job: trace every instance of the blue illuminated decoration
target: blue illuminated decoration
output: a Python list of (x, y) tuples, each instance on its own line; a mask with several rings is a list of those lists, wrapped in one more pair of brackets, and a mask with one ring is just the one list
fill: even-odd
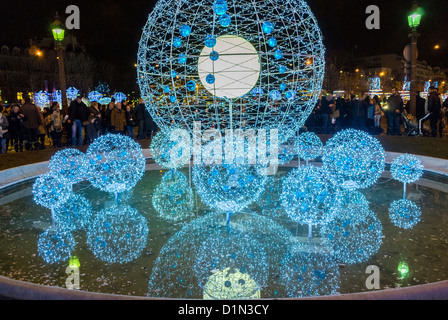
[(182, 45), (182, 40), (180, 38), (176, 37), (173, 40), (173, 47), (178, 48)]
[(194, 81), (190, 80), (191, 81), (187, 82), (186, 86), (188, 90), (188, 91), (192, 92), (196, 90), (196, 83)]
[(67, 98), (71, 101), (75, 100), (79, 92), (79, 90), (73, 87), (71, 87), (66, 90), (66, 92)]
[(349, 129), (338, 133), (328, 141), (324, 148), (322, 160), (324, 169), (327, 173), (330, 179), (337, 185), (348, 190), (364, 189), (374, 184), (380, 177), (385, 167), (385, 152), (379, 141), (363, 131)]
[(41, 92), (35, 93), (34, 98), (34, 104), (39, 107), (42, 108), (48, 107), (50, 103), (49, 95), (48, 92), (44, 91), (39, 91)]
[(391, 172), (394, 179), (403, 183), (413, 183), (417, 181), (422, 177), (424, 168), (421, 162), (417, 157), (413, 155), (407, 154), (400, 156), (393, 161), (391, 165)]
[(33, 185), (33, 190), (34, 200), (37, 204), (49, 209), (54, 209), (59, 206), (64, 204), (68, 199), (72, 191), (70, 182), (65, 180), (63, 176), (50, 172), (41, 176), (37, 178)]
[(127, 97), (124, 93), (120, 92), (118, 92), (113, 95), (113, 100), (114, 98), (115, 102), (120, 102), (120, 103), (124, 101), (126, 101)]
[(306, 166), (294, 170), (287, 175), (283, 181), (281, 199), (283, 208), (290, 219), (300, 224), (313, 225), (325, 225), (337, 215), (340, 208), (341, 200), (341, 194), (338, 188), (331, 183), (327, 178), (324, 171), (320, 168), (311, 166)]
[(147, 246), (149, 230), (146, 219), (134, 209), (128, 206), (113, 206), (115, 207), (103, 210), (97, 214), (92, 222), (88, 227), (87, 234), (87, 243), (89, 248), (98, 259), (111, 264), (122, 264), (130, 262), (138, 258)]
[(39, 255), (47, 264), (54, 264), (65, 261), (68, 262), (76, 246), (76, 242), (73, 236), (70, 232), (54, 228), (51, 228), (39, 235), (38, 242), (37, 246)]
[(190, 159), (190, 154), (191, 146), (190, 137), (185, 135), (185, 131), (179, 130), (178, 131), (174, 128), (172, 128), (168, 131), (160, 131), (156, 134), (151, 142), (150, 148), (151, 154), (157, 164), (164, 168), (171, 169), (179, 169), (188, 163)]
[(295, 149), (299, 157), (307, 162), (318, 158), (322, 155), (323, 151), (323, 144), (319, 137), (315, 133), (311, 132), (307, 132), (300, 134), (298, 138), (295, 142)]
[(117, 194), (132, 189), (142, 177), (145, 171), (146, 162), (140, 146), (132, 139), (126, 136), (109, 134), (101, 137), (91, 144), (86, 154), (88, 169), (87, 177), (93, 186), (103, 191)]
[(389, 217), (393, 224), (398, 227), (405, 229), (411, 229), (415, 227), (421, 220), (421, 216), (422, 214), (421, 210), (414, 202), (407, 200), (402, 199), (402, 200), (395, 201), (390, 205), (389, 210)]
[(206, 79), (207, 83), (212, 84), (215, 82), (215, 77), (211, 74), (209, 74)]
[(168, 221), (176, 222), (185, 220), (193, 216), (194, 204), (193, 192), (189, 185), (187, 178), (184, 174), (176, 170), (171, 170), (165, 173), (160, 184), (155, 188), (152, 199), (152, 205), (160, 217)]
[(75, 194), (71, 194), (67, 201), (63, 204), (57, 207), (54, 212), (54, 219), (57, 226), (63, 230), (72, 231), (80, 230), (84, 230), (86, 226), (88, 226), (92, 219), (93, 215), (93, 209), (91, 204), (85, 197)]
[(58, 152), (51, 158), (49, 166), (50, 170), (51, 171), (63, 177), (63, 179), (69, 183), (74, 184), (78, 183), (84, 180), (87, 174), (88, 166), (86, 155), (77, 149), (72, 149), (68, 148)]
[(338, 262), (348, 264), (354, 264), (368, 261), (370, 257), (377, 253), (382, 244), (383, 230), (381, 222), (375, 214), (364, 204), (359, 206), (350, 206), (342, 208), (334, 220), (322, 226), (320, 232), (324, 240), (326, 245), (330, 247), (334, 252), (334, 256)]
[(93, 92), (89, 92), (88, 97), (88, 98), (90, 102), (99, 102), (100, 100), (103, 96), (104, 95), (97, 91), (91, 91)]
[[(304, 0), (266, 1), (240, 0), (210, 1), (158, 0), (145, 25), (139, 45), (137, 68), (139, 87), (147, 109), (158, 126), (164, 130), (174, 125), (185, 128), (192, 134), (194, 121), (201, 121), (204, 130), (217, 129), (223, 133), (228, 129), (277, 129), (283, 132), (284, 143), (303, 127), (321, 93), (325, 67), (325, 50), (320, 29), (312, 12)], [(193, 79), (197, 85), (196, 94), (192, 94), (184, 84)], [(169, 84), (172, 88), (170, 96), (166, 97), (163, 88)], [(272, 95), (283, 84), (288, 84), (283, 93)], [(177, 75), (182, 74), (183, 80), (173, 78), (173, 72)], [(274, 98), (279, 107), (273, 107), (270, 95)], [(248, 94), (255, 88), (259, 89), (257, 95)], [(271, 10), (280, 6), (282, 10)], [(176, 89), (171, 86), (177, 82)]]

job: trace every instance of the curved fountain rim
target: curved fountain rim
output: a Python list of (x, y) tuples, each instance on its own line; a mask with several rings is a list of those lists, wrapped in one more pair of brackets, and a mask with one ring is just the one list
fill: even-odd
[[(41, 285), (15, 280), (0, 276), (0, 298), (15, 300), (152, 300), (156, 301), (167, 300), (179, 300), (181, 299), (155, 298), (129, 296), (95, 293)], [(261, 299), (266, 301), (273, 300), (283, 301), (300, 300), (409, 300), (444, 300), (448, 299), (448, 280), (444, 281), (402, 288), (397, 288), (357, 293), (328, 296), (286, 299)], [(42, 162), (0, 171), (0, 191), (6, 188), (25, 181), (33, 179), (47, 172), (49, 162)], [(448, 176), (448, 160), (438, 158), (423, 156), (416, 156), (421, 160), (426, 172), (431, 172), (442, 175)], [(402, 153), (386, 152), (386, 164), (391, 164), (394, 159), (403, 154)], [(144, 150), (145, 158), (150, 161), (152, 158), (148, 150)], [(156, 164), (147, 166), (155, 166), (151, 170), (155, 170), (159, 168)]]

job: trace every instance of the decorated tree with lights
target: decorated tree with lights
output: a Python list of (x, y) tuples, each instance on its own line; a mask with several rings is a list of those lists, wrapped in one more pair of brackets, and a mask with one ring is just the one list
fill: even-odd
[(407, 198), (406, 197), (406, 184), (413, 183), (417, 181), (422, 177), (424, 168), (421, 162), (417, 157), (413, 155), (406, 154), (401, 156), (400, 156), (393, 161), (391, 165), (391, 172), (394, 179), (403, 183), (403, 199)]

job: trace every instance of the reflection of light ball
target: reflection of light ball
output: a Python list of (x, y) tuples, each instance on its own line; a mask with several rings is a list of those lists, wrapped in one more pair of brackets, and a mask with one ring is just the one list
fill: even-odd
[(274, 218), (279, 218), (286, 219), (287, 215), (281, 204), (282, 182), (281, 178), (272, 177), (268, 177), (265, 189), (257, 201), (258, 206), (259, 205), (263, 215)]
[(140, 146), (135, 141), (128, 137), (120, 135), (107, 135), (99, 138), (92, 143), (89, 148), (86, 155), (89, 168), (88, 179), (94, 187), (106, 192), (118, 193), (132, 189), (142, 177), (144, 173), (146, 162)]
[(296, 252), (288, 253), (282, 261), (280, 273), (280, 280), (285, 286), (288, 297), (294, 298), (316, 296), (327, 296), (337, 294), (338, 292), (340, 280), (339, 265), (332, 255), (325, 253), (315, 252), (300, 251)]
[(159, 216), (169, 221), (182, 221), (192, 216), (194, 208), (193, 196), (192, 191), (184, 174), (178, 171), (169, 171), (164, 176), (161, 182), (154, 191), (152, 199), (152, 203)]
[[(293, 136), (304, 123), (312, 111), (321, 91), (325, 66), (325, 51), (320, 30), (313, 14), (304, 0), (272, 1), (233, 0), (221, 1), (200, 0), (195, 2), (176, 0), (159, 0), (149, 17), (139, 44), (138, 59), (138, 79), (141, 92), (148, 110), (161, 129), (165, 129), (175, 123), (193, 131), (193, 121), (201, 121), (205, 130), (218, 127), (220, 131), (230, 128), (277, 129), (283, 131), (286, 138)], [(197, 90), (190, 92), (185, 85), (191, 79), (199, 79)], [(205, 79), (210, 73), (216, 78), (212, 84)], [(169, 95), (162, 90), (167, 84), (173, 89)], [(252, 88), (257, 90), (258, 94), (252, 94)], [(276, 7), (283, 10), (271, 10)]]
[(76, 242), (73, 236), (70, 232), (65, 231), (51, 228), (39, 236), (38, 243), (38, 251), (40, 256), (44, 259), (46, 263), (51, 264), (57, 263), (69, 259), (74, 248), (75, 250)]
[(204, 300), (225, 300), (260, 299), (260, 288), (252, 278), (248, 274), (242, 273), (238, 270), (232, 270), (229, 268), (219, 271), (217, 271), (210, 276), (205, 285), (203, 291), (203, 296)]
[(50, 171), (54, 172), (58, 174), (71, 183), (75, 184), (85, 179), (87, 171), (87, 162), (85, 154), (80, 151), (76, 149), (65, 149), (58, 152), (51, 158), (49, 166)]
[(197, 191), (204, 203), (211, 208), (223, 212), (231, 213), (238, 212), (257, 200), (264, 188), (267, 176), (261, 170), (258, 166), (254, 165), (215, 165), (208, 167), (204, 165), (195, 165), (193, 169), (193, 181)]
[(422, 177), (423, 173), (423, 166), (420, 160), (416, 156), (407, 154), (399, 157), (394, 160), (391, 165), (391, 172), (394, 179), (404, 183), (412, 183), (418, 180)]
[(422, 213), (420, 209), (416, 204), (411, 201), (401, 199), (403, 200), (394, 201), (391, 205), (389, 209), (389, 217), (393, 224), (401, 228), (406, 229), (410, 229), (414, 227), (421, 221), (421, 215)]
[(90, 222), (92, 218), (92, 206), (90, 202), (84, 197), (78, 195), (72, 194), (69, 198), (66, 203), (56, 208), (54, 216), (55, 222), (60, 228), (71, 231), (84, 229)]
[(281, 197), (282, 205), (287, 214), (292, 220), (302, 224), (320, 225), (325, 224), (332, 220), (338, 212), (341, 201), (340, 191), (326, 178), (325, 174), (321, 168), (310, 166), (302, 167), (291, 172), (284, 178)]
[(56, 174), (50, 172), (41, 176), (37, 178), (33, 186), (34, 201), (38, 204), (49, 209), (53, 209), (65, 203), (68, 199), (72, 192), (71, 185), (60, 176)]
[(366, 206), (350, 206), (342, 209), (338, 214), (335, 219), (322, 227), (320, 231), (322, 236), (325, 240), (327, 245), (333, 249), (335, 258), (342, 263), (351, 264), (365, 262), (378, 251), (382, 243), (383, 230), (381, 222), (373, 212)]
[(300, 135), (295, 144), (295, 148), (297, 153), (299, 157), (305, 160), (312, 160), (317, 158), (321, 156), (323, 151), (323, 144), (319, 137), (315, 133), (311, 132), (305, 132)]
[(341, 187), (348, 190), (353, 190), (366, 188), (374, 184), (380, 178), (385, 166), (385, 152), (379, 141), (365, 132), (350, 129), (342, 131), (329, 140), (324, 148), (324, 153), (322, 159), (323, 163), (323, 167), (332, 181)]
[(116, 206), (105, 210), (97, 214), (87, 231), (87, 244), (96, 257), (108, 263), (126, 263), (138, 258), (147, 244), (147, 240), (149, 231), (146, 219), (142, 216), (134, 209), (127, 206)]
[[(156, 162), (156, 163), (165, 168), (170, 169), (178, 169), (184, 166), (190, 159), (190, 148), (191, 150), (190, 137), (184, 134), (187, 132), (181, 130), (177, 131), (172, 129), (167, 131), (159, 131), (153, 138), (150, 147), (151, 154)], [(178, 135), (176, 132), (183, 133)]]

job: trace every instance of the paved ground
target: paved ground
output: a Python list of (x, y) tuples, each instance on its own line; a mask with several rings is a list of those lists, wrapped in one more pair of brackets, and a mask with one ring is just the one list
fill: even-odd
[[(400, 137), (382, 135), (377, 137), (387, 151), (402, 153), (408, 153), (412, 154), (439, 158), (448, 159), (448, 140), (447, 138), (411, 137), (404, 136)], [(17, 153), (13, 152), (5, 155), (0, 155), (0, 171), (20, 166), (41, 162), (49, 161), (54, 154), (61, 149), (48, 149), (30, 152)], [(139, 142), (144, 149), (148, 148), (151, 140), (143, 140)], [(322, 141), (325, 143), (332, 136), (321, 136)], [(78, 148), (83, 152), (87, 151), (88, 146), (83, 146)]]

